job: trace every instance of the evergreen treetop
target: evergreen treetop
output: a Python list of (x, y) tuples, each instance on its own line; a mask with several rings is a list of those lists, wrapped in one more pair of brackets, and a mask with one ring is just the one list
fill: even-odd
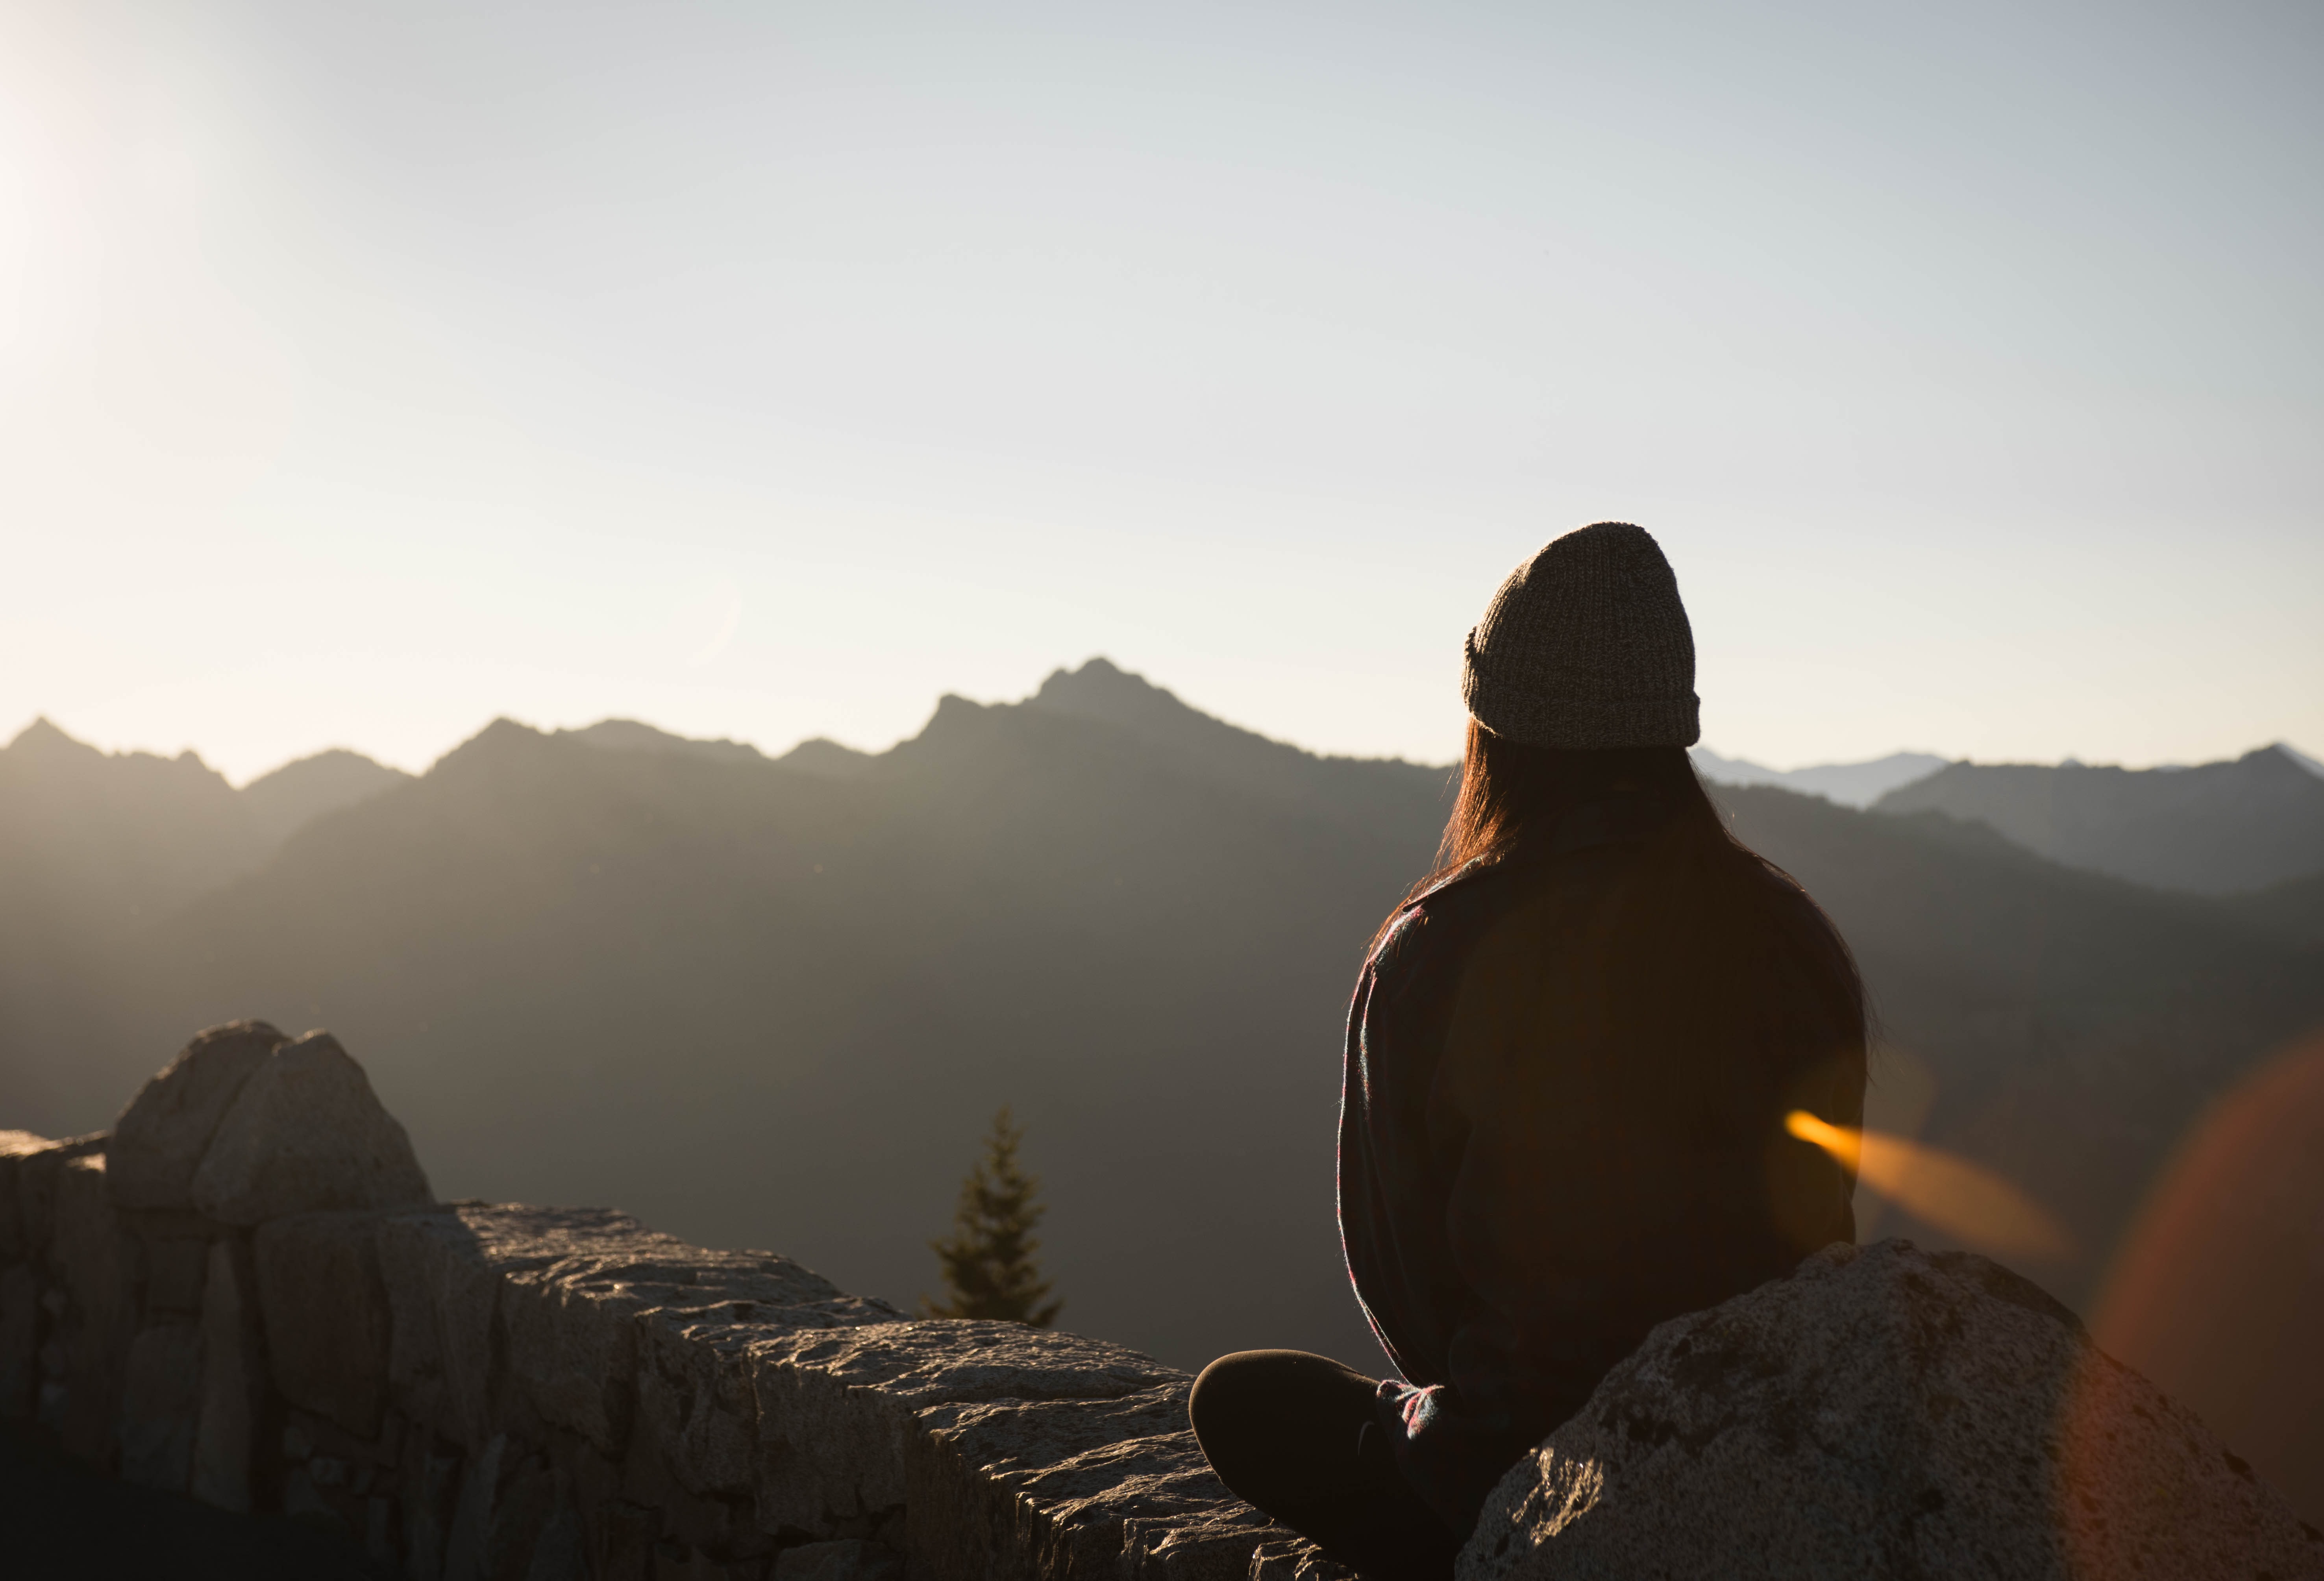
[(1036, 1256), (1039, 1244), (1033, 1233), (1047, 1208), (1038, 1201), (1038, 1180), (1023, 1173), (1016, 1159), (1022, 1134), (1006, 1105), (996, 1114), (983, 1157), (964, 1179), (950, 1237), (929, 1243), (940, 1260), (946, 1290), (945, 1301), (921, 1299), (924, 1317), (1009, 1320), (1040, 1328), (1051, 1327), (1062, 1306), (1041, 1276)]

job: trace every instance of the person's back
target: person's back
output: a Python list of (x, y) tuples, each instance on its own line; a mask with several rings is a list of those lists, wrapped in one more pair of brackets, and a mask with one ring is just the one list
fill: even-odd
[(1441, 867), (1384, 926), (1362, 970), (1349, 1023), (1340, 1148), (1341, 1225), (1352, 1284), (1402, 1379), (1377, 1384), (1322, 1358), (1268, 1351), (1222, 1358), (1198, 1382), (1191, 1413), (1205, 1449), (1230, 1486), (1373, 1574), (1443, 1573), (1499, 1475), (1569, 1414), (1655, 1324), (1787, 1274), (1808, 1252), (1853, 1235), (1849, 1180), (1827, 1155), (1789, 1136), (1784, 1117), (1798, 1108), (1846, 1126), (1859, 1121), (1865, 1064), (1862, 994), (1844, 945), (1799, 887), (1731, 839), (1684, 756), (1696, 734), (1691, 642), (1667, 567), (1645, 532), (1609, 522), (1559, 540), (1510, 579), (1470, 641), (1471, 748)]

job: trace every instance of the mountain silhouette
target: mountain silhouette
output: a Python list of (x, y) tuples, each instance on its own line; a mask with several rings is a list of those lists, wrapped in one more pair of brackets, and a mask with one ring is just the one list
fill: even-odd
[(158, 924), (202, 897), (263, 866), (296, 831), (410, 777), (349, 752), (331, 751), (285, 765), (238, 790), (190, 751), (171, 758), (142, 752), (106, 754), (39, 718), (0, 751), (0, 1098), (29, 1114), (88, 1114), (82, 1047), (84, 1005), (106, 1005), (142, 981), (143, 940)]
[(1870, 806), (1886, 793), (1922, 779), (1945, 766), (1946, 759), (1926, 753), (1901, 752), (1867, 762), (1815, 765), (1789, 771), (1773, 770), (1748, 760), (1726, 758), (1705, 747), (1695, 747), (1689, 753), (1699, 772), (1708, 781), (1729, 786), (1769, 785), (1821, 797), (1842, 805), (1858, 808)]
[(763, 762), (763, 754), (749, 744), (724, 739), (707, 740), (684, 737), (634, 720), (610, 718), (580, 729), (557, 732), (591, 746), (606, 750), (673, 753), (720, 762)]
[(369, 799), (410, 780), (412, 776), (346, 749), (332, 749), (291, 762), (245, 784), (237, 798), (248, 810), (260, 853), (269, 853), (292, 834), (321, 816)]
[(2024, 847), (2062, 864), (2163, 888), (2214, 895), (2250, 890), (2324, 871), (2324, 780), (2280, 746), (2269, 746), (2232, 761), (2184, 768), (2135, 771), (2098, 766), (1955, 763), (1879, 799), (1880, 812), (1933, 812), (1983, 822)]
[[(34, 979), (12, 978), (0, 1017), (0, 1122), (59, 1133), (98, 1127), (195, 1027), (245, 1014), (337, 1031), (409, 1129), (436, 1185), (449, 1195), (620, 1206), (699, 1243), (780, 1248), (853, 1289), (906, 1300), (934, 1280), (930, 1251), (994, 1109), (1011, 1105), (1051, 1206), (1044, 1262), (1076, 1326), (1190, 1365), (1244, 1345), (1293, 1345), (1381, 1366), (1346, 1289), (1333, 1216), (1333, 1143), (1345, 1004), (1366, 939), (1433, 854), (1449, 802), (1446, 768), (1318, 756), (1221, 722), (1100, 660), (1010, 705), (944, 698), (920, 735), (874, 755), (825, 743), (778, 758), (635, 726), (549, 734), (501, 719), (414, 779), (316, 818), (266, 856)], [(2159, 1163), (2201, 1106), (2324, 1011), (2324, 949), (2296, 918), (2067, 870), (1978, 826), (1935, 814), (1874, 815), (1769, 787), (1721, 790), (1739, 833), (1809, 883), (1858, 950), (1885, 1025), (1874, 1112), (2016, 1179), (2068, 1221), (2078, 1255), (2036, 1275), (2080, 1301)], [(17, 937), (39, 924), (14, 890), (0, 903)], [(1892, 1215), (1879, 1226), (1942, 1241)]]

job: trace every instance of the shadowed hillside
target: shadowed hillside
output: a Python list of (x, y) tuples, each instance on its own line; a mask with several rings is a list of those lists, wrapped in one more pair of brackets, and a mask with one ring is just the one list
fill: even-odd
[(1342, 1288), (1330, 1197), (1340, 1026), (1357, 956), (1378, 919), (1426, 860), (1443, 818), (1443, 770), (1315, 761), (1149, 696), (1148, 722), (1173, 720), (1221, 752), (1314, 769), (1314, 786), (1265, 784), (1152, 745), (1135, 730), (1032, 703), (990, 708), (947, 698), (922, 734), (841, 780), (813, 767), (673, 751), (612, 751), (498, 722), (415, 782), (306, 831), (270, 865), (149, 931), (119, 979), (143, 990), (81, 1040), (72, 1113), (26, 1116), (28, 1125), (97, 1124), (188, 1027), (251, 1006), (339, 1031), (409, 1124), (440, 1188), (455, 1194), (616, 1203), (712, 1244), (778, 1245), (836, 1276), (908, 1301), (933, 1278), (928, 1249), (994, 1106), (1015, 1104), (1051, 1203), (1047, 1255), (1074, 1326), (1185, 1354), (1242, 1318), (1261, 1331), (1357, 1351), (1365, 1340)]
[(1886, 795), (1876, 805), (1882, 813), (1938, 812), (1986, 823), (2017, 844), (2057, 862), (2161, 888), (2214, 894), (2256, 889), (2324, 870), (2324, 781), (2282, 749), (2270, 745), (2231, 761), (2188, 768), (2135, 771), (2069, 763), (2061, 766), (1956, 763)]
[[(0, 1044), (10, 1123), (56, 1134), (97, 1127), (194, 1027), (243, 1014), (334, 1029), (364, 1063), (446, 1194), (616, 1205), (704, 1244), (779, 1247), (852, 1288), (908, 1303), (934, 1281), (929, 1249), (995, 1106), (1013, 1104), (1051, 1206), (1044, 1264), (1067, 1303), (1063, 1323), (1189, 1364), (1246, 1345), (1298, 1345), (1377, 1364), (1343, 1282), (1332, 1214), (1333, 1130), (1344, 1005), (1366, 938), (1432, 852), (1447, 805), (1444, 769), (1317, 757), (1222, 724), (1099, 661), (1010, 706), (945, 698), (921, 735), (876, 756), (825, 744), (777, 760), (724, 743), (706, 752), (641, 726), (549, 735), (502, 720), (411, 781), (310, 824), (262, 867), (119, 938), (16, 1003), (68, 1035)], [(2086, 1255), (2040, 1275), (2078, 1299), (2155, 1163), (2200, 1104), (2295, 1029), (2324, 1019), (2324, 953), (2236, 911), (2061, 869), (1972, 824), (1864, 814), (1774, 789), (1722, 791), (1746, 837), (1809, 883), (1858, 948), (1893, 1040), (1933, 1077), (1923, 1133), (1998, 1165), (2061, 1209)]]
[[(2167, 1152), (2206, 1104), (2260, 1056), (2324, 1020), (2324, 949), (2272, 933), (2265, 921), (2204, 899), (2172, 895), (2044, 863), (1983, 829), (1928, 814), (1907, 818), (1848, 811), (1769, 789), (1722, 790), (1738, 834), (1798, 877), (1827, 909), (1859, 957), (1892, 1057), (1876, 1063), (1873, 1123), (1899, 1126), (1996, 1166), (2063, 1216), (2082, 1254), (2065, 1263), (2027, 1270), (2078, 1304), (2089, 1293), (2123, 1222)], [(1925, 1115), (1913, 1114), (1908, 1060), (1934, 1079)]]
[(144, 970), (142, 939), (198, 898), (261, 867), (295, 830), (411, 778), (353, 753), (333, 750), (290, 763), (237, 790), (190, 751), (171, 759), (146, 753), (108, 754), (70, 738), (43, 717), (0, 750), (0, 1098), (23, 1114), (88, 1113), (88, 1059), (104, 1056), (88, 1042), (88, 1005), (108, 1005), (141, 989)]

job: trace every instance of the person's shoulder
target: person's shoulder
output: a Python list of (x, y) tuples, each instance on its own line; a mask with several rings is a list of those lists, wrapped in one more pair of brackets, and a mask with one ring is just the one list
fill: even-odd
[(1380, 977), (1406, 977), (1452, 954), (1460, 953), (1509, 902), (1513, 888), (1511, 864), (1501, 859), (1488, 857), (1474, 860), (1436, 880), (1402, 906), (1383, 931), (1367, 961), (1367, 970)]

